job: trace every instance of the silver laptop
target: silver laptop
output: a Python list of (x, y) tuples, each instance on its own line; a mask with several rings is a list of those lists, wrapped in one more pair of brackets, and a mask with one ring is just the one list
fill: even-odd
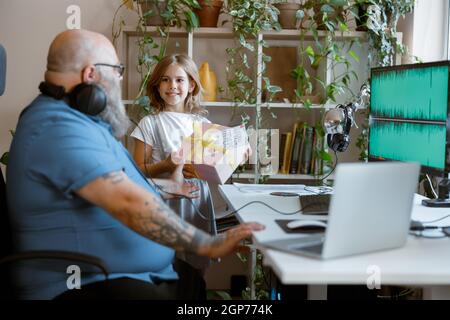
[(272, 248), (308, 256), (325, 259), (399, 247), (405, 244), (409, 230), (413, 200), (417, 185), (420, 168), (420, 164), (416, 163), (394, 162), (379, 162), (375, 163), (352, 163), (340, 164), (336, 169), (334, 191), (331, 200), (327, 227), (324, 233), (305, 235), (301, 237), (265, 242), (262, 245)]

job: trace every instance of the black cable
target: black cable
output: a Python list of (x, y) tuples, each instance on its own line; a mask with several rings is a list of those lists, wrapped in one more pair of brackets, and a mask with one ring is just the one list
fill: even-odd
[(338, 162), (338, 158), (337, 151), (334, 151), (335, 158), (335, 162), (333, 167), (331, 171), (325, 176), (320, 179), (319, 180), (319, 181), (323, 181), (331, 175), (334, 171), (337, 166)]
[(425, 174), (425, 176), (429, 184), (434, 197), (435, 197), (437, 200), (438, 196), (435, 190), (434, 191), (434, 187), (430, 178), (428, 174)]
[(419, 233), (409, 232), (409, 234), (419, 238), (436, 239), (440, 239), (448, 237), (447, 235), (437, 236), (427, 236), (422, 234), (422, 231), (419, 231)]
[[(415, 236), (415, 237), (419, 237), (431, 239), (439, 239), (443, 238), (450, 237), (450, 226), (427, 226), (419, 225), (417, 226), (411, 227), (410, 230), (409, 234)], [(424, 235), (423, 232), (427, 230), (437, 230), (443, 233), (443, 235), (433, 236)], [(435, 221), (438, 221), (444, 219), (442, 218), (437, 220)]]
[(244, 205), (239, 208), (228, 213), (224, 216), (221, 219), (229, 216), (236, 213), (249, 205), (257, 203), (261, 204), (278, 213), (282, 215), (294, 215), (294, 214), (302, 212), (305, 209), (313, 205), (316, 205), (316, 203), (311, 203), (293, 212), (284, 212), (280, 211), (261, 201), (252, 201)]
[(448, 217), (450, 217), (450, 213), (449, 215), (447, 215), (441, 218), (435, 220), (423, 222), (421, 220), (420, 223), (425, 224), (427, 224), (437, 222), (442, 220)]

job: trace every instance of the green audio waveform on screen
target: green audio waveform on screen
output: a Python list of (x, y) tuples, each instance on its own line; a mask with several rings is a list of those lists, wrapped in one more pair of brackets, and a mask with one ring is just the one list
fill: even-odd
[(448, 65), (434, 66), (401, 70), (384, 70), (373, 72), (371, 82), (371, 112), (373, 116), (380, 117), (410, 119), (438, 121), (446, 121), (447, 117), (448, 93)]
[(416, 161), (421, 163), (422, 165), (443, 170), (445, 165), (446, 129), (446, 125), (424, 124), (420, 124), (401, 122), (377, 121), (376, 120), (371, 123), (369, 138), (369, 154), (374, 157), (378, 157), (402, 161)]

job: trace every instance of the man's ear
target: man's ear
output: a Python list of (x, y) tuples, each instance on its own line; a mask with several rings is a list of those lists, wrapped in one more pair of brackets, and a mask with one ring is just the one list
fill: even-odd
[(82, 71), (81, 78), (82, 76), (82, 82), (89, 83), (94, 82), (95, 80), (95, 66), (93, 65), (87, 65)]

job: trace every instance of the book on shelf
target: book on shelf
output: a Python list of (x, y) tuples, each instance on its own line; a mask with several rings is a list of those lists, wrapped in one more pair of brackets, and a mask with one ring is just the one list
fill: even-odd
[(324, 137), (317, 134), (317, 129), (305, 122), (296, 122), (293, 127), (292, 132), (284, 133), (282, 135), (282, 146), (280, 149), (283, 154), (280, 157), (282, 165), (279, 171), (283, 174), (306, 174), (319, 175), (323, 173), (323, 161), (320, 157), (324, 147)]
[(310, 174), (311, 161), (312, 157), (313, 147), (314, 127), (308, 127), (305, 129), (305, 133), (303, 151), (301, 159), (301, 169), (299, 172), (303, 174)]
[(312, 173), (315, 175), (322, 175), (323, 173), (323, 160), (320, 153), (322, 153), (324, 148), (324, 143), (325, 139), (324, 136), (319, 136), (316, 131), (315, 147), (314, 153), (316, 155), (314, 163), (314, 169)]
[(289, 174), (293, 174), (297, 173), (297, 170), (299, 162), (299, 156), (303, 139), (303, 133), (305, 125), (305, 123), (299, 122), (295, 124), (294, 125), (293, 134), (292, 151), (290, 164), (289, 169)]
[(284, 150), (286, 142), (286, 138), (287, 134), (286, 133), (282, 133), (280, 134), (279, 151), (278, 155), (279, 157), (279, 165), (278, 169), (280, 173), (281, 172), (283, 167), (284, 154)]
[(310, 171), (310, 174), (315, 174), (316, 161), (317, 155), (317, 148), (316, 150), (317, 144), (317, 131), (315, 127), (314, 129), (312, 146)]
[(280, 150), (280, 156), (282, 156), (282, 164), (280, 168), (282, 174), (288, 174), (289, 172), (289, 166), (288, 168), (290, 153), (290, 149), (292, 138), (292, 132), (286, 132), (288, 133), (284, 133), (285, 137), (285, 141), (284, 145)]

